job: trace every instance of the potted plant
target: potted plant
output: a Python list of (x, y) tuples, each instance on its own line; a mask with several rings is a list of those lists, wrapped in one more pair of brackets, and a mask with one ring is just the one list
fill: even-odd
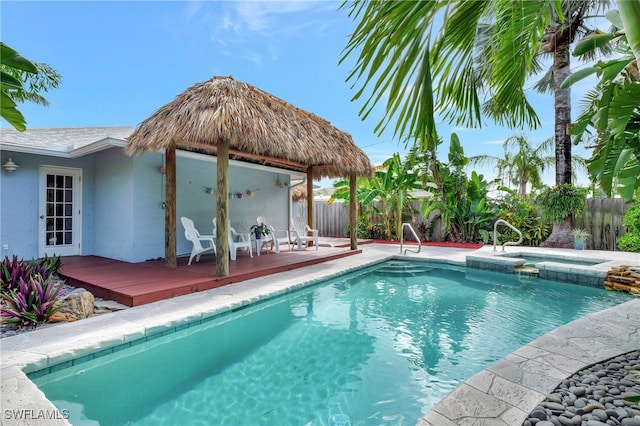
[(254, 234), (256, 239), (261, 239), (263, 235), (269, 235), (271, 231), (270, 230), (268, 226), (264, 223), (262, 223), (251, 226), (250, 231), (253, 235)]
[(574, 248), (577, 250), (584, 250), (585, 248), (585, 243), (587, 239), (591, 237), (591, 236), (587, 231), (583, 229), (576, 228), (571, 231), (571, 235), (573, 236), (574, 240)]

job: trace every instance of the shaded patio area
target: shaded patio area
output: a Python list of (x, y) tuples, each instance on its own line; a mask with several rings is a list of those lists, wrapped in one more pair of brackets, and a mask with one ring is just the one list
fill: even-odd
[(67, 279), (67, 283), (76, 287), (81, 287), (91, 292), (97, 297), (115, 301), (131, 307), (222, 286), (233, 283), (277, 273), (360, 253), (363, 250), (350, 250), (348, 239), (321, 239), (319, 249), (311, 248), (304, 250), (283, 250), (279, 253), (263, 250), (260, 256), (250, 257), (246, 254), (239, 253), (236, 261), (230, 262), (229, 276), (216, 277), (216, 257), (212, 254), (203, 254), (199, 262), (187, 266), (188, 256), (177, 258), (178, 264), (176, 268), (165, 268), (163, 259), (137, 263), (131, 263), (95, 256), (72, 256), (63, 258), (59, 274)]
[[(129, 137), (124, 152), (129, 155), (142, 154), (149, 151), (164, 152), (165, 198), (164, 206), (165, 218), (165, 264), (172, 268), (177, 267), (176, 239), (177, 205), (177, 151), (189, 151), (216, 157), (216, 187), (207, 191), (216, 198), (216, 250), (221, 255), (216, 264), (216, 275), (222, 278), (230, 274), (229, 254), (230, 208), (229, 167), (230, 160), (237, 160), (256, 165), (273, 167), (303, 175), (307, 185), (307, 226), (313, 229), (313, 181), (324, 177), (349, 179), (350, 197), (355, 200), (356, 178), (372, 176), (373, 170), (369, 158), (354, 142), (350, 135), (331, 125), (328, 121), (294, 106), (283, 100), (246, 83), (236, 81), (233, 77), (216, 76), (211, 79), (191, 86), (138, 125)], [(350, 203), (349, 213), (351, 229), (356, 229), (356, 203)], [(357, 236), (351, 233), (350, 249), (357, 250)]]

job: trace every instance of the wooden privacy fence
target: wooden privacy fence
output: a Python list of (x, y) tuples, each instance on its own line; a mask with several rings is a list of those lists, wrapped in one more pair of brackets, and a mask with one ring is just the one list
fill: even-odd
[[(326, 201), (314, 201), (314, 227), (319, 230), (319, 236), (345, 238), (349, 236), (346, 231), (349, 224), (349, 207), (341, 202), (335, 202), (327, 205)], [(428, 239), (432, 241), (442, 241), (443, 235), (439, 220), (436, 220)], [(306, 201), (294, 203), (293, 210), (293, 216), (300, 215), (307, 217), (307, 210)], [(415, 219), (410, 221), (418, 233), (417, 227), (420, 222), (424, 222), (430, 226), (431, 220), (425, 220), (419, 213), (415, 213)], [(378, 214), (373, 214), (370, 219), (374, 222), (384, 224), (384, 218)], [(420, 206), (419, 200), (412, 202), (413, 209), (418, 211)], [(408, 230), (405, 230), (405, 239), (413, 239)], [(378, 202), (372, 203), (380, 209), (382, 203)]]
[[(583, 215), (574, 219), (574, 228), (583, 228), (593, 236), (587, 242), (587, 248), (594, 250), (607, 250), (612, 251), (617, 250), (617, 239), (626, 232), (626, 228), (621, 224), (628, 207), (624, 200), (617, 198), (594, 198), (586, 200), (586, 207)], [(340, 202), (335, 202), (329, 205), (324, 201), (314, 201), (314, 225), (319, 231), (319, 236), (344, 238), (349, 237), (345, 230), (349, 223), (349, 208)], [(431, 228), (430, 241), (441, 241), (443, 237), (443, 231), (438, 220)], [(295, 202), (293, 209), (293, 215), (307, 216), (306, 202)], [(412, 224), (418, 233), (419, 223), (424, 222), (427, 226), (431, 226), (431, 219), (425, 220), (418, 212)], [(372, 219), (383, 224), (383, 218), (373, 215)], [(414, 209), (418, 209), (420, 204), (417, 200), (413, 204)]]
[(587, 240), (586, 248), (596, 250), (607, 250), (612, 251), (617, 250), (617, 239), (627, 231), (626, 227), (622, 224), (624, 216), (628, 209), (628, 206), (623, 199), (615, 198), (591, 198), (587, 200), (585, 211), (581, 216), (574, 219), (574, 227), (584, 229), (591, 234), (591, 238)]
[[(324, 201), (315, 201), (313, 209), (314, 211), (314, 227), (319, 230), (319, 236), (331, 237), (348, 238), (346, 228), (349, 224), (349, 207), (340, 202), (335, 202), (329, 205)], [(307, 218), (307, 208), (306, 201), (302, 202), (295, 202), (293, 208), (293, 216), (299, 215)]]

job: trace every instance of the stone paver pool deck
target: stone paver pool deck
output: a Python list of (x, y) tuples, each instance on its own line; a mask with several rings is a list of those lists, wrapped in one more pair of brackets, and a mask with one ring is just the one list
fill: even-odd
[[(264, 299), (279, 295), (358, 268), (399, 256), (399, 246), (372, 244), (363, 246), (362, 254), (209, 290), (170, 299), (72, 323), (62, 324), (6, 338), (0, 340), (0, 425), (48, 425), (69, 424), (64, 417), (27, 377), (26, 373), (67, 365), (77, 358), (91, 356), (97, 352), (107, 352), (138, 339), (173, 330), (194, 321), (207, 318)], [(635, 299), (620, 305), (573, 321), (529, 343), (470, 378), (441, 401), (417, 423), (422, 426), (475, 425), (520, 425), (529, 413), (563, 379), (591, 364), (640, 347), (640, 299)], [(492, 246), (475, 251), (424, 246), (420, 254), (408, 253), (406, 257), (464, 266), (466, 254), (489, 254)], [(607, 267), (617, 264), (640, 264), (640, 255), (630, 253), (563, 250), (553, 250), (554, 254), (568, 253), (601, 259), (615, 257)], [(529, 249), (509, 247), (514, 252), (531, 251), (539, 255), (549, 249)]]

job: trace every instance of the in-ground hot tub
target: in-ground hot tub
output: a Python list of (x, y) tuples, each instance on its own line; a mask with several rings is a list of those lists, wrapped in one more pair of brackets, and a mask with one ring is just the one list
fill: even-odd
[(489, 252), (467, 255), (466, 260), (467, 267), (507, 273), (516, 273), (524, 267), (533, 268), (539, 278), (568, 282), (597, 287), (603, 287), (605, 278), (611, 264), (615, 260), (596, 256), (587, 252), (566, 251), (561, 252), (551, 250), (547, 252), (543, 250), (531, 251), (522, 250), (515, 252)]

